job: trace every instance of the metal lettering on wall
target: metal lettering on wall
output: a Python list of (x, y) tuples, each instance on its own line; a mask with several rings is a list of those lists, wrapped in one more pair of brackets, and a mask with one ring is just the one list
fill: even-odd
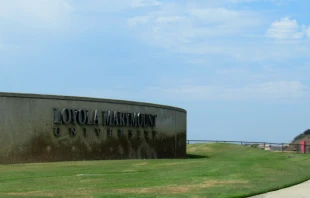
[[(128, 112), (108, 111), (103, 111), (99, 113), (99, 110), (90, 111), (83, 109), (78, 110), (74, 109), (63, 108), (62, 110), (54, 109), (54, 124), (56, 125), (61, 124), (65, 125), (70, 124), (68, 131), (70, 136), (74, 136), (78, 133), (80, 133), (85, 137), (87, 137), (87, 129), (83, 126), (93, 126), (95, 127), (93, 131), (98, 138), (101, 133), (106, 133), (106, 137), (112, 137), (114, 133), (118, 137), (120, 138), (125, 136), (129, 138), (133, 138), (134, 136), (138, 139), (144, 137), (147, 141), (151, 136), (154, 140), (157, 132), (153, 130), (156, 126), (156, 122), (157, 114), (145, 114), (133, 112), (127, 113)], [(60, 136), (62, 132), (59, 127), (54, 127), (54, 136)], [(136, 128), (138, 129), (135, 131), (129, 128), (126, 132), (115, 127), (129, 127)], [(76, 125), (82, 127), (79, 131), (71, 125)], [(101, 126), (105, 126), (106, 130), (104, 131), (99, 128)], [(141, 132), (141, 128), (145, 129)]]

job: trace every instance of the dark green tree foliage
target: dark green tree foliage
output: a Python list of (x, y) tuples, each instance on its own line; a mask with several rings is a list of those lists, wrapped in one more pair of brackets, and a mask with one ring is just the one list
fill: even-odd
[(303, 133), (302, 133), (296, 136), (293, 141), (299, 140), (305, 137), (305, 136), (309, 136), (310, 134), (310, 129), (305, 130)]
[(310, 135), (310, 129), (307, 129), (306, 132), (305, 130), (303, 134), (308, 135)]
[(295, 141), (303, 138), (304, 137), (306, 136), (302, 133), (302, 134), (297, 135), (294, 139), (293, 141)]

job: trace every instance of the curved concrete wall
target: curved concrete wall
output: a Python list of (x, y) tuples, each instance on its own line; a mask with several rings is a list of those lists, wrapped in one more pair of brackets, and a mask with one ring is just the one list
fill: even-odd
[(0, 163), (14, 163), (60, 161), (77, 160), (122, 159), (151, 158), (182, 158), (186, 156), (186, 111), (182, 109), (168, 106), (145, 103), (115, 100), (61, 96), (26, 94), (4, 93), (0, 93)]

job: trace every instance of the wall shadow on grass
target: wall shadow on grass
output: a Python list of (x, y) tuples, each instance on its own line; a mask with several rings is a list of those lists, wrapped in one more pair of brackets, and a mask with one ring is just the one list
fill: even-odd
[(200, 155), (188, 154), (186, 155), (187, 159), (196, 159), (207, 158), (211, 158), (208, 156)]

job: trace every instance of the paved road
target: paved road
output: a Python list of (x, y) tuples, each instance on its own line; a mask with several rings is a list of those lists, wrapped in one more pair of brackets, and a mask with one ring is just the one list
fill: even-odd
[(310, 179), (309, 181), (287, 188), (275, 191), (264, 194), (251, 197), (252, 198), (310, 198)]

